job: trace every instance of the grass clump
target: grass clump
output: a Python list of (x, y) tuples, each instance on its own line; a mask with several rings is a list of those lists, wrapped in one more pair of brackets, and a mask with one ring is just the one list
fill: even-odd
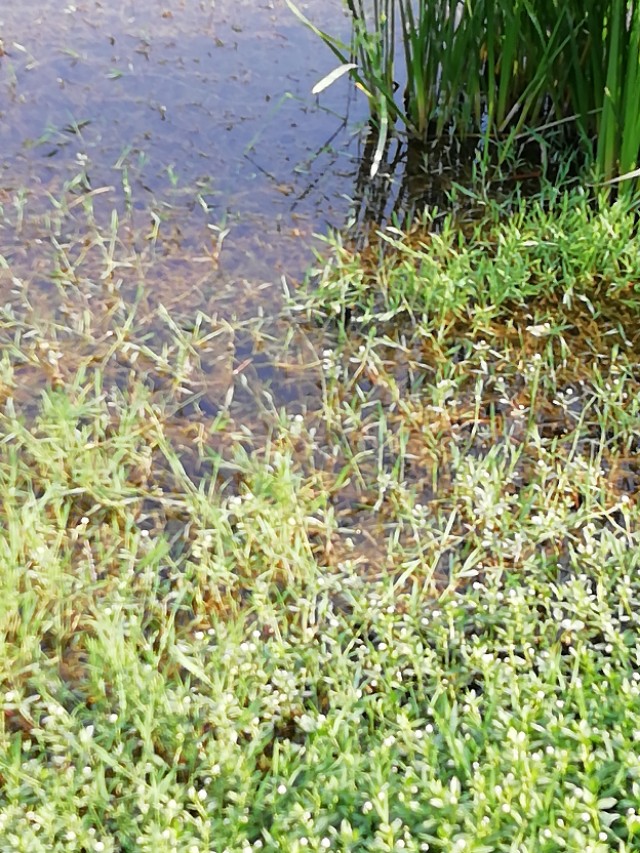
[(362, 258), (336, 237), (327, 264), (312, 271), (310, 288), (301, 305), (308, 317), (326, 318), (347, 309), (361, 327), (383, 327), (397, 319), (420, 323), (438, 337), (456, 320), (470, 321), (473, 332), (494, 319), (508, 320), (515, 307), (526, 307), (533, 317), (541, 317), (550, 299), (563, 306), (569, 316), (574, 306), (596, 301), (600, 306), (591, 308), (594, 318), (607, 305), (637, 311), (638, 252), (634, 240), (636, 226), (634, 210), (623, 199), (610, 206), (604, 197), (595, 201), (581, 190), (568, 192), (547, 186), (533, 199), (517, 195), (505, 202), (487, 201), (479, 220), (427, 209), (406, 232), (393, 226), (377, 231), (372, 246)]
[[(3, 510), (0, 531), (0, 850), (13, 851), (429, 851), (631, 851), (640, 849), (638, 799), (640, 669), (637, 492), (640, 487), (637, 306), (640, 260), (631, 240), (634, 212), (590, 204), (583, 195), (555, 193), (535, 202), (514, 202), (505, 219), (495, 207), (461, 232), (446, 220), (437, 231), (383, 232), (379, 246), (358, 260), (340, 246), (311, 291), (297, 293), (297, 317), (309, 317), (308, 339), (327, 343), (313, 373), (319, 397), (302, 415), (263, 405), (254, 425), (221, 384), (222, 411), (198, 410), (195, 433), (184, 400), (206, 392), (201, 372), (215, 324), (201, 315), (189, 336), (175, 318), (159, 335), (113, 306), (104, 347), (71, 364), (62, 355), (38, 399), (21, 397), (16, 377), (25, 366), (22, 348), (7, 346), (3, 368), (0, 457)], [(27, 314), (4, 319), (10, 339), (28, 341), (29, 369), (66, 345), (59, 326)], [(159, 370), (176, 380), (157, 388)]]

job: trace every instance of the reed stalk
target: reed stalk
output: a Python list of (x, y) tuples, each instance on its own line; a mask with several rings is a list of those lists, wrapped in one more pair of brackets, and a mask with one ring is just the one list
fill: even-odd
[(640, 4), (634, 0), (509, 0), (344, 0), (353, 20), (351, 44), (340, 46), (330, 34), (318, 30), (294, 8), (296, 12), (345, 63), (352, 62), (350, 72), (369, 100), (373, 120), (378, 122), (382, 147), (392, 126), (403, 127), (410, 136), (426, 141), (453, 132), (460, 136), (492, 139), (506, 152), (510, 143), (528, 127), (534, 129), (570, 120), (580, 144), (593, 156), (599, 177), (606, 180), (637, 168), (640, 149)]

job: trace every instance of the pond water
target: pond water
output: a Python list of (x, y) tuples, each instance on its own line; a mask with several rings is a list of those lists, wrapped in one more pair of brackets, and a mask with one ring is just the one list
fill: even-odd
[[(295, 283), (310, 263), (316, 234), (344, 226), (352, 208), (366, 107), (345, 78), (316, 98), (311, 87), (337, 64), (334, 57), (293, 15), (283, 0), (109, 0), (82, 0), (62, 6), (58, 0), (33, 0), (19, 4), (4, 4), (0, 16), (0, 302), (4, 307), (3, 346), (8, 348), (20, 332), (24, 351), (34, 319), (53, 323), (58, 370), (69, 376), (95, 354), (109, 352), (106, 341), (134, 303), (143, 319), (138, 335), (158, 351), (168, 322), (189, 323), (198, 311), (231, 323), (200, 352), (203, 376), (197, 389), (202, 405), (199, 415), (216, 415), (239, 368), (259, 385), (276, 384), (280, 402), (302, 401), (318, 387), (277, 380), (274, 356), (263, 341), (280, 339), (289, 332), (275, 321), (281, 304), (282, 278)], [(303, 0), (298, 6), (318, 24), (348, 37), (349, 25), (341, 0)], [(51, 380), (36, 350), (19, 364), (21, 391), (26, 400)], [(255, 329), (242, 331), (256, 317), (260, 325), (258, 348)]]
[[(33, 0), (23, 4), (5, 4), (0, 16), (3, 55), (0, 61), (0, 184), (4, 195), (19, 188), (54, 192), (80, 172), (86, 172), (91, 188), (115, 186), (132, 193), (135, 205), (143, 209), (164, 204), (174, 209), (186, 206), (180, 218), (181, 229), (196, 245), (206, 224), (223, 224), (230, 229), (225, 248), (233, 250), (236, 272), (270, 274), (274, 263), (291, 262), (292, 244), (283, 245), (283, 237), (306, 235), (344, 224), (357, 167), (358, 136), (354, 129), (365, 105), (353, 101), (353, 93), (346, 80), (324, 93), (320, 104), (310, 93), (313, 84), (336, 64), (333, 57), (294, 17), (283, 1), (218, 0), (159, 3), (155, 0), (115, 0), (109, 3), (86, 0), (64, 7), (52, 0)], [(340, 0), (308, 0), (300, 6), (319, 23), (349, 33)]]
[[(125, 390), (142, 382), (193, 477), (202, 472), (201, 447), (259, 449), (285, 406), (289, 417), (301, 415), (320, 452), (337, 447), (323, 414), (323, 348), (331, 345), (330, 332), (303, 328), (281, 316), (283, 280), (292, 288), (312, 260), (316, 234), (345, 226), (356, 214), (366, 168), (363, 146), (366, 106), (345, 77), (315, 99), (311, 87), (337, 64), (334, 56), (294, 17), (283, 0), (85, 0), (63, 6), (59, 0), (27, 0), (1, 6), (0, 24), (0, 411), (9, 398), (27, 417), (35, 413), (40, 389), (54, 385), (81, 397), (93, 367), (101, 375), (100, 386)], [(373, 563), (385, 554), (385, 526), (362, 500), (355, 483), (342, 489), (336, 505), (337, 517), (350, 520), (349, 536)], [(350, 27), (341, 0), (299, 0), (298, 6), (320, 26), (347, 38)], [(371, 450), (372, 422), (366, 424), (352, 454), (369, 481), (376, 482), (380, 460), (391, 470), (395, 461)], [(386, 369), (397, 374), (399, 387), (408, 387), (411, 374), (405, 363), (424, 354), (389, 349)], [(396, 186), (396, 198), (442, 193), (437, 177), (421, 174), (425, 187)], [(432, 498), (431, 473), (417, 467), (413, 483), (425, 504)], [(337, 474), (346, 466), (345, 457), (325, 454), (320, 463)], [(388, 413), (390, 407), (375, 383), (366, 393)], [(422, 151), (413, 167), (407, 151), (405, 175), (420, 174)]]

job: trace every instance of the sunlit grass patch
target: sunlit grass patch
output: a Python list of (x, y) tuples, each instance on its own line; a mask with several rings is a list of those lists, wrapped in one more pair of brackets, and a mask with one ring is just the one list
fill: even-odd
[[(29, 429), (10, 413), (2, 418), (1, 473), (3, 482), (2, 581), (3, 786), (2, 835), (10, 849), (150, 849), (156, 843), (193, 837), (207, 849), (220, 832), (205, 817), (217, 796), (210, 783), (225, 768), (220, 792), (234, 786), (230, 773), (240, 773), (237, 789), (241, 793), (243, 768), (235, 758), (235, 716), (253, 731), (255, 686), (238, 687), (230, 661), (245, 658), (244, 670), (253, 672), (254, 656), (245, 642), (255, 633), (282, 638), (276, 615), (279, 601), (302, 613), (300, 600), (291, 596), (317, 574), (305, 536), (297, 481), (286, 450), (257, 466), (246, 458), (235, 466), (243, 486), (225, 496), (216, 489), (217, 478), (197, 488), (184, 471), (142, 389), (130, 397), (98, 393), (89, 384), (75, 400), (72, 389), (47, 393)], [(193, 700), (192, 681), (205, 691), (204, 706)], [(206, 705), (209, 709), (196, 726), (201, 734), (194, 737), (191, 721), (201, 716)], [(258, 746), (248, 772), (255, 772)], [(232, 832), (245, 836), (241, 823)]]
[[(45, 398), (34, 430), (77, 437), (77, 447), (88, 450), (79, 417), (91, 420), (93, 476), (78, 520), (69, 509), (78, 498), (76, 482), (30, 495), (30, 454), (12, 453), (5, 507), (12, 524), (2, 530), (3, 638), (2, 826), (6, 849), (139, 850), (222, 849), (458, 849), (602, 849), (622, 838), (634, 850), (638, 664), (635, 640), (638, 615), (636, 508), (625, 499), (607, 507), (595, 462), (540, 447), (540, 462), (525, 494), (508, 493), (518, 482), (518, 449), (498, 446), (476, 457), (454, 457), (455, 472), (450, 492), (417, 505), (409, 481), (377, 479), (389, 550), (385, 570), (369, 575), (349, 559), (324, 564), (319, 536), (332, 536), (336, 521), (320, 488), (321, 472), (306, 471), (293, 451), (301, 428), (282, 424), (271, 448), (255, 460), (238, 453), (233, 463), (234, 486), (207, 479), (197, 487), (184, 476), (145, 401), (120, 399), (121, 419), (105, 435), (109, 400), (89, 396), (79, 405)], [(162, 495), (133, 474), (144, 447), (162, 448), (174, 474), (173, 490)], [(182, 535), (149, 525), (151, 494), (157, 509), (179, 511)], [(1, 452), (22, 451), (30, 439), (11, 421)], [(393, 540), (401, 526), (413, 525), (416, 551)], [(55, 460), (38, 475), (41, 484), (59, 480)], [(555, 543), (566, 535), (566, 562), (559, 561)], [(430, 583), (430, 569), (438, 559), (439, 586)], [(576, 506), (575, 494), (592, 497), (589, 506)], [(452, 513), (476, 525), (460, 528)]]
[[(245, 333), (274, 346), (259, 323), (234, 329), (201, 312), (191, 323), (183, 314), (157, 309), (156, 328), (118, 299), (93, 353), (87, 328), (26, 312), (3, 317), (5, 350), (0, 422), (0, 696), (0, 849), (10, 851), (411, 851), (630, 851), (639, 849), (637, 804), (640, 675), (637, 493), (640, 489), (637, 306), (638, 261), (632, 212), (595, 207), (579, 194), (513, 205), (505, 219), (497, 209), (460, 235), (449, 222), (431, 234), (389, 232), (363, 262), (341, 250), (326, 265), (316, 289), (299, 294), (296, 317), (313, 320), (308, 339), (326, 343), (310, 366), (280, 343), (287, 364), (316, 390), (295, 413), (276, 403), (277, 392), (242, 381), (249, 357), (232, 353), (209, 378), (206, 369), (220, 342)], [(28, 396), (15, 377), (26, 367), (41, 378), (42, 393)], [(246, 419), (239, 395), (254, 395), (255, 421)]]
[[(409, 474), (376, 448), (363, 450), (351, 467), (377, 495), (372, 522), (381, 519), (386, 565), (368, 573), (356, 557), (334, 561), (327, 545), (345, 522), (321, 488), (327, 477), (294, 448), (304, 431), (299, 422), (281, 423), (269, 448), (252, 460), (239, 451), (222, 476), (195, 484), (187, 478), (144, 397), (120, 398), (115, 421), (106, 398), (86, 390), (80, 402), (69, 391), (46, 396), (30, 434), (5, 416), (2, 452), (6, 519), (2, 534), (3, 633), (2, 832), (6, 850), (219, 849), (318, 849), (474, 849), (605, 849), (618, 838), (635, 850), (634, 740), (638, 729), (637, 586), (637, 508), (622, 496), (612, 505), (596, 460), (540, 442), (538, 464), (523, 489), (519, 447), (498, 444), (481, 454), (451, 454), (450, 487), (417, 501)], [(136, 473), (141, 458), (155, 449), (166, 455), (173, 486), (162, 493)], [(92, 477), (77, 463), (60, 470), (57, 455), (45, 463), (46, 435), (66, 437), (70, 461), (91, 453)], [(377, 440), (403, 453), (397, 422), (390, 431), (380, 425)], [(164, 512), (180, 521), (173, 529), (149, 523)], [(380, 461), (376, 481), (368, 480), (367, 451)], [(33, 468), (33, 442), (39, 442), (39, 468)], [(403, 465), (414, 464), (406, 443)]]
[(539, 314), (546, 298), (560, 299), (568, 310), (575, 304), (614, 300), (626, 310), (637, 311), (636, 293), (638, 262), (635, 213), (622, 200), (609, 207), (605, 200), (595, 200), (580, 191), (569, 192), (548, 186), (534, 199), (516, 196), (504, 202), (488, 201), (479, 222), (427, 210), (408, 233), (390, 226), (377, 233), (376, 245), (361, 262), (359, 256), (338, 241), (324, 266), (314, 270), (305, 298), (298, 301), (310, 317), (317, 309), (319, 316), (340, 315), (346, 310), (362, 326), (387, 324), (397, 316), (405, 316), (409, 322), (426, 322), (430, 333), (438, 334), (457, 318), (471, 321), (473, 330), (489, 324), (493, 318), (508, 320), (514, 308), (528, 302), (533, 317)]

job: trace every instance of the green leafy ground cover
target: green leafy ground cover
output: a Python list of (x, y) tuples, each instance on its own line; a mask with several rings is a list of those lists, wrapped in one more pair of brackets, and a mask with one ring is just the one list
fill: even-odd
[[(434, 218), (405, 235), (390, 229), (367, 254), (357, 257), (339, 245), (288, 307), (293, 321), (326, 346), (307, 370), (317, 383), (317, 398), (301, 416), (277, 408), (262, 415), (262, 427), (234, 422), (232, 406), (209, 418), (201, 411), (187, 441), (176, 416), (216, 326), (214, 317), (168, 325), (162, 345), (114, 301), (97, 354), (82, 354), (86, 319), (65, 332), (58, 319), (4, 310), (0, 474), (3, 507), (0, 528), (0, 850), (7, 851), (459, 851), (640, 851), (640, 599), (637, 492), (640, 481), (639, 254), (634, 210), (598, 204), (583, 194), (545, 190), (540, 199), (489, 207), (479, 223)], [(47, 376), (38, 402), (20, 393), (25, 369)], [(171, 378), (159, 393), (154, 371)]]

